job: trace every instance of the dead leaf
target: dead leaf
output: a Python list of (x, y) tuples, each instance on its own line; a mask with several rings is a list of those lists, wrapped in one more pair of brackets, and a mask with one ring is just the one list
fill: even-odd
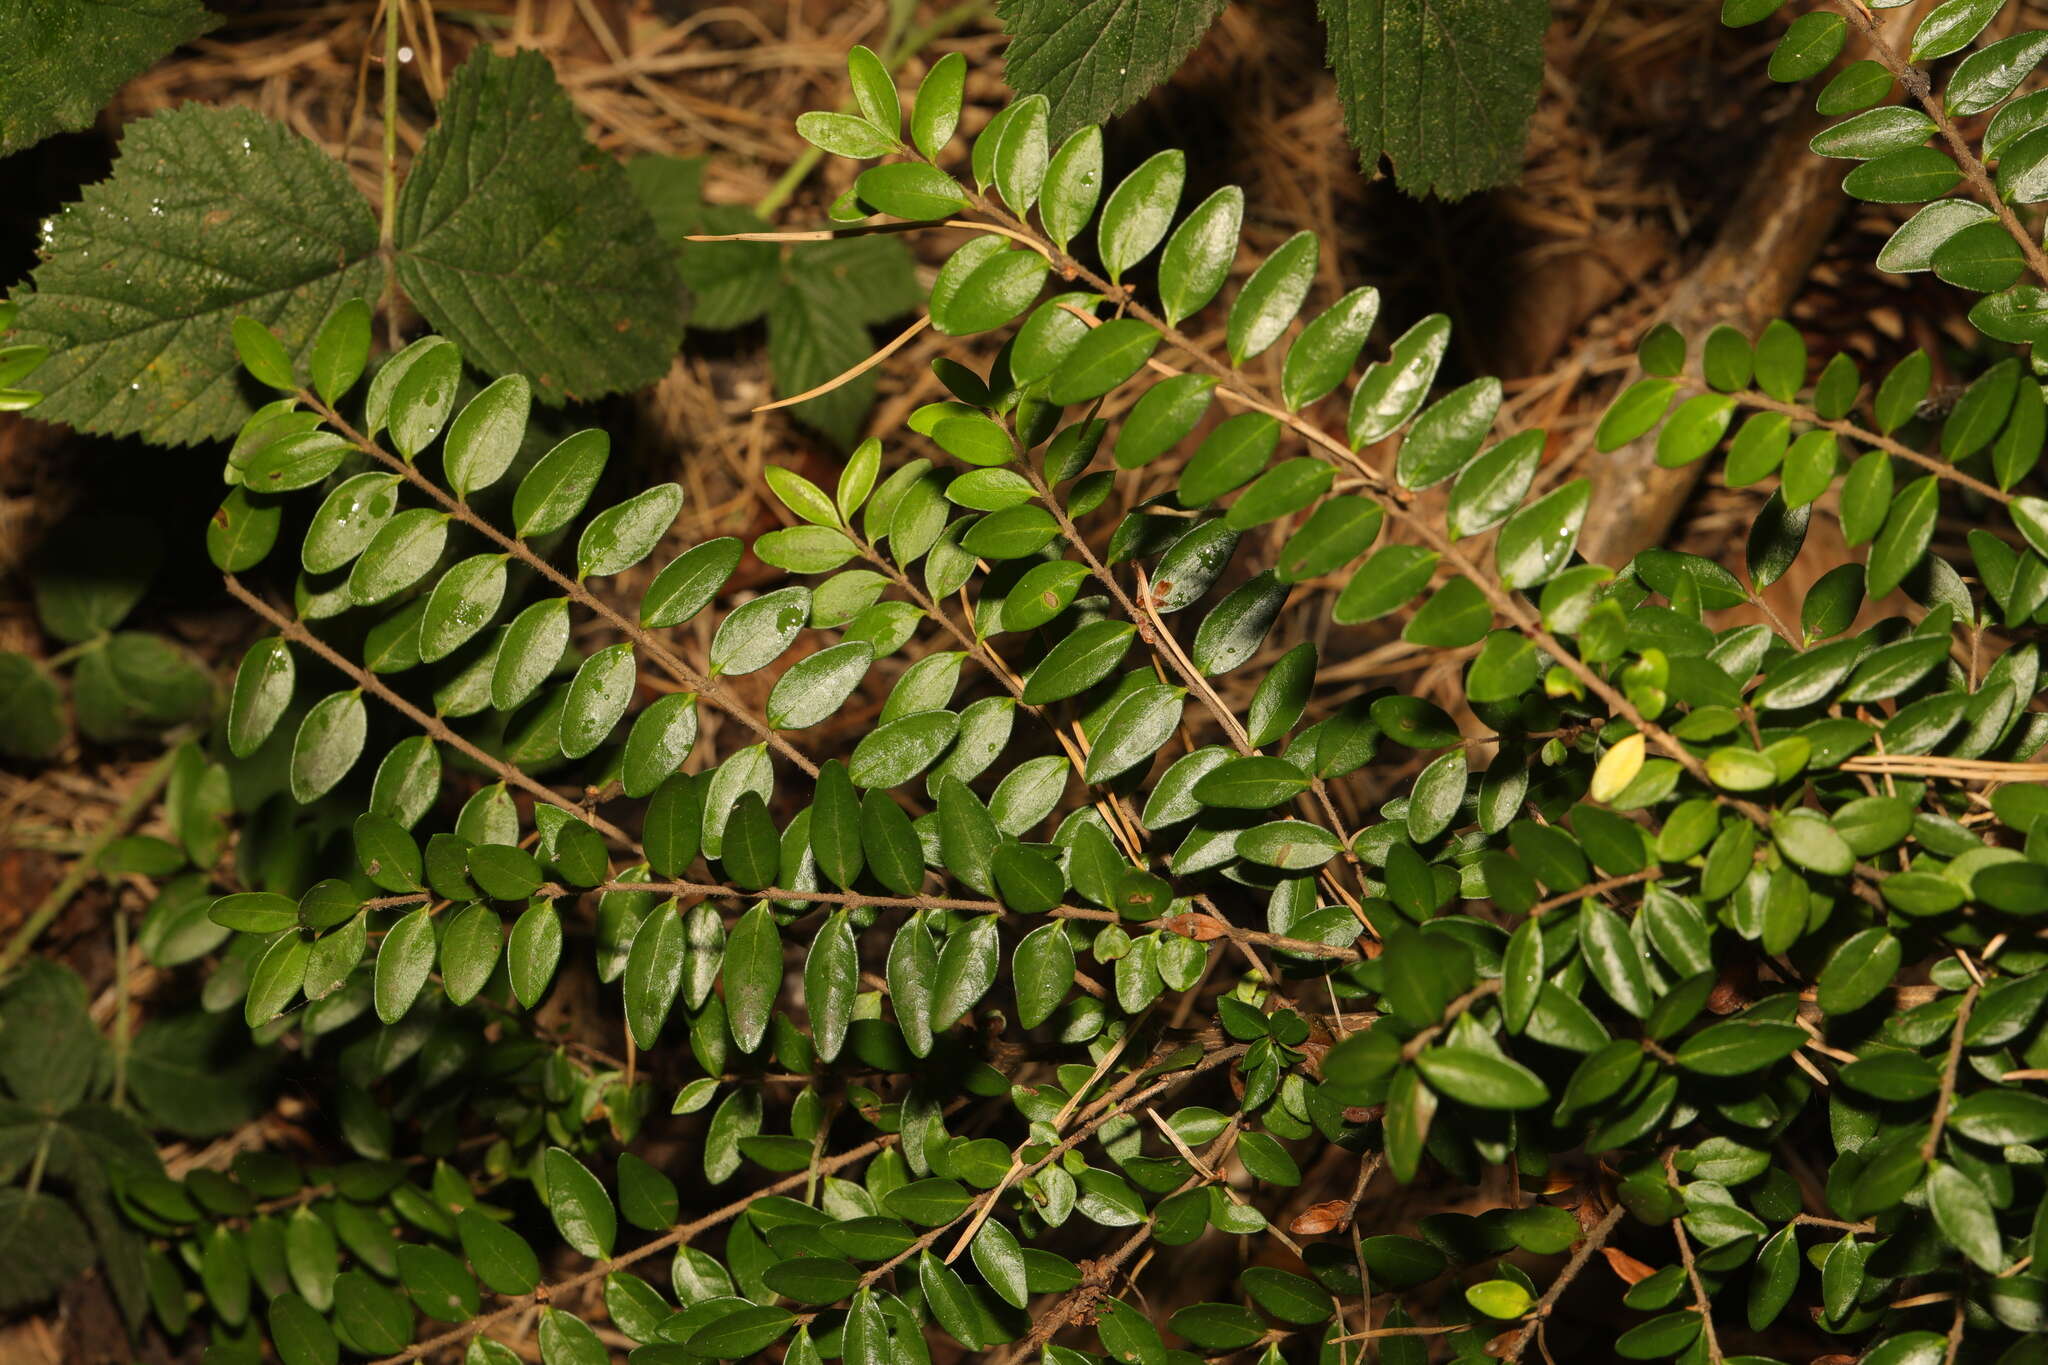
[(1348, 1202), (1343, 1200), (1331, 1200), (1312, 1205), (1290, 1221), (1289, 1229), (1292, 1233), (1305, 1236), (1325, 1234), (1339, 1229), (1348, 1223), (1351, 1211)]
[(1172, 917), (1165, 922), (1165, 927), (1193, 941), (1211, 941), (1227, 936), (1228, 928), (1213, 917), (1201, 913), (1189, 912)]
[(1633, 1286), (1657, 1272), (1655, 1268), (1615, 1248), (1605, 1247), (1601, 1250), (1613, 1272), (1627, 1284)]

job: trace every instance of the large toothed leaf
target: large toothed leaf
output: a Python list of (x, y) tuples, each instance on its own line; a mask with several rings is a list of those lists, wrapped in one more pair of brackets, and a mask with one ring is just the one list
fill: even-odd
[(1406, 193), (1457, 198), (1515, 179), (1542, 76), (1542, 39), (1550, 17), (1547, 0), (1319, 0), (1318, 6), (1328, 30), (1328, 61), (1335, 73), (1350, 135), (1365, 168), (1371, 170), (1383, 155), (1392, 162), (1397, 183)]
[(49, 348), (51, 355), (33, 377), (44, 397), (36, 416), (100, 434), (139, 435), (155, 443), (178, 445), (231, 436), (266, 395), (242, 373), (230, 333), (235, 318), (246, 315), (271, 330), (294, 358), (303, 358), (319, 325), (344, 299), (378, 292), (377, 224), (342, 166), (309, 142), (248, 110), (186, 106), (128, 125), (112, 174), (46, 223), (32, 288), (15, 292), (22, 314), (10, 340)]
[(1226, 0), (998, 0), (997, 15), (1011, 39), (1005, 53), (1004, 79), (1014, 91), (1045, 94), (1051, 102), (1050, 136), (1059, 139), (1083, 124), (1104, 122), (1130, 107), (1175, 71), (1223, 9)]
[(210, 30), (219, 20), (198, 0), (11, 0), (0, 8), (0, 157), (15, 152), (55, 133), (87, 128), (122, 83), (143, 71), (174, 48)]
[(586, 141), (580, 122), (545, 58), (530, 50), (504, 59), (482, 47), (456, 74), (401, 192), (398, 206), (399, 281), (435, 328), (460, 345), (466, 358), (490, 374), (524, 372), (533, 382), (536, 396), (551, 404), (637, 387), (664, 373), (681, 340), (683, 312), (673, 256), (658, 239), (653, 220), (615, 160)]

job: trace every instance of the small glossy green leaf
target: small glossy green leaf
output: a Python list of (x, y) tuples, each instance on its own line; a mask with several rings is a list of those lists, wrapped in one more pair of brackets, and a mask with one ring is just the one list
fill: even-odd
[(1099, 126), (1087, 125), (1070, 134), (1054, 154), (1045, 173), (1039, 201), (1040, 217), (1049, 236), (1063, 251), (1093, 218), (1101, 194), (1104, 177), (1103, 135)]
[(680, 485), (664, 482), (596, 515), (586, 526), (577, 544), (578, 577), (617, 575), (646, 557), (672, 526), (685, 498)]
[(1179, 202), (1186, 174), (1185, 155), (1177, 149), (1155, 153), (1116, 186), (1105, 204), (1097, 228), (1098, 251), (1112, 283), (1120, 282), (1124, 272), (1150, 254), (1165, 236)]
[(1315, 275), (1320, 244), (1314, 233), (1301, 230), (1288, 239), (1256, 268), (1231, 306), (1227, 319), (1226, 342), (1233, 365), (1239, 365), (1269, 348), (1295, 319)]
[(1399, 430), (1422, 408), (1447, 348), (1451, 329), (1449, 317), (1435, 313), (1417, 322), (1393, 344), (1387, 359), (1369, 366), (1354, 392), (1347, 422), (1347, 440), (1354, 450), (1374, 443)]
[(581, 1254), (594, 1260), (610, 1257), (617, 1232), (617, 1213), (610, 1197), (599, 1180), (577, 1158), (560, 1147), (548, 1147), (543, 1158), (547, 1205), (557, 1228), (569, 1245)]
[(572, 434), (556, 445), (521, 479), (512, 504), (513, 523), (518, 535), (531, 540), (562, 529), (580, 513), (596, 486), (608, 460), (609, 436), (601, 430), (586, 430)]

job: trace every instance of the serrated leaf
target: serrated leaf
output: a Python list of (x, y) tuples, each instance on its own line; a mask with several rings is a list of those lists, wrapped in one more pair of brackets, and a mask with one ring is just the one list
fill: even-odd
[[(639, 387), (664, 374), (681, 340), (683, 319), (674, 256), (655, 234), (654, 223), (614, 158), (590, 144), (546, 57), (531, 49), (504, 58), (481, 46), (455, 73), (399, 194), (396, 219), (398, 280), (421, 312), (487, 374), (525, 374), (541, 401), (553, 404)], [(373, 295), (375, 280), (350, 292)]]
[(1051, 132), (1060, 138), (1084, 123), (1104, 123), (1127, 109), (1176, 70), (1223, 8), (1226, 0), (1171, 0), (1155, 5), (1114, 4), (1083, 12), (1061, 0), (998, 0), (995, 12), (1010, 40), (1005, 50), (1004, 79), (1014, 91), (1043, 94), (1051, 101)]
[(1368, 174), (1384, 156), (1393, 163), (1396, 182), (1405, 193), (1456, 199), (1516, 177), (1543, 72), (1542, 40), (1550, 15), (1544, 0), (1319, 0), (1318, 7), (1328, 31), (1328, 62), (1334, 71), (1350, 137)]
[[(243, 391), (230, 323), (245, 314), (277, 334), (295, 364), (305, 357), (316, 330), (340, 300), (379, 292), (376, 222), (340, 164), (309, 142), (251, 111), (190, 104), (128, 125), (113, 174), (49, 221), (32, 287), (12, 295), (22, 308), (11, 340), (49, 348), (50, 358), (35, 372), (39, 417), (90, 432), (133, 435), (170, 446), (230, 437), (254, 411)], [(110, 269), (151, 287), (111, 295), (102, 287)], [(70, 29), (37, 4), (29, 17), (62, 34)], [(42, 49), (39, 33), (24, 40), (29, 53)], [(115, 8), (94, 4), (89, 15)]]
[(208, 31), (219, 19), (197, 0), (169, 0), (147, 5), (111, 0), (24, 0), (0, 16), (0, 124), (0, 156), (11, 154), (56, 133), (86, 128), (123, 83), (177, 47)]

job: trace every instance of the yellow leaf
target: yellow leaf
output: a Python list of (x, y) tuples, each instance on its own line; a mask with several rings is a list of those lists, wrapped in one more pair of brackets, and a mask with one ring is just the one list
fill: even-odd
[(1637, 733), (1628, 736), (1609, 748), (1596, 767), (1589, 789), (1589, 797), (1596, 802), (1611, 803), (1635, 778), (1643, 767), (1645, 758), (1645, 740), (1643, 734)]

